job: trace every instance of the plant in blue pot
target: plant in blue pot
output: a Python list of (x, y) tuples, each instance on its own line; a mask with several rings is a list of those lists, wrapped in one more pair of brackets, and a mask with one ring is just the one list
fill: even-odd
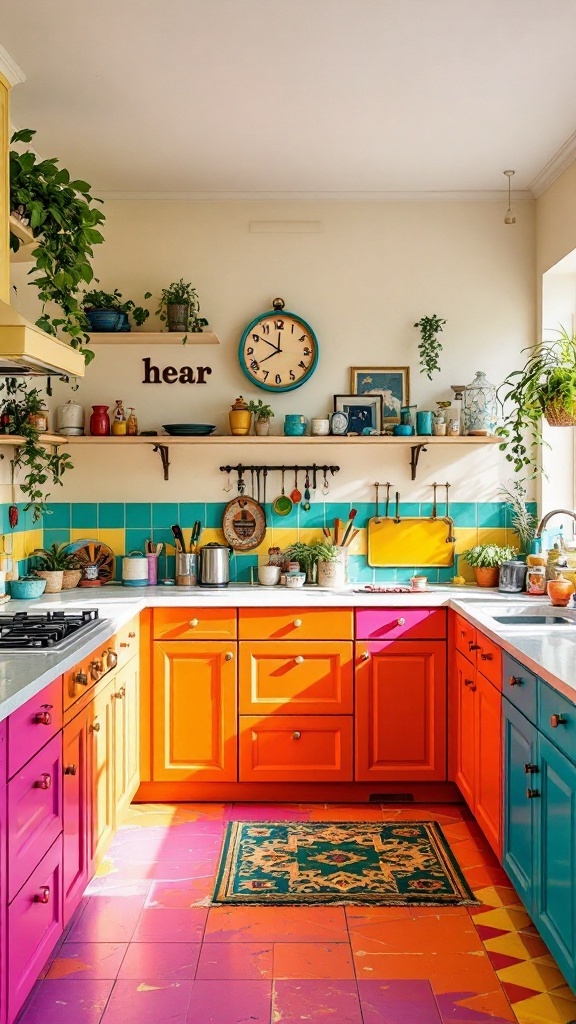
[[(149, 310), (135, 304), (133, 300), (124, 300), (120, 291), (116, 289), (111, 293), (100, 290), (92, 290), (85, 293), (82, 299), (81, 306), (90, 326), (90, 330), (94, 332), (124, 332), (131, 331), (130, 316), (137, 326), (141, 326), (150, 315)], [(144, 296), (145, 301), (151, 297), (151, 292), (146, 292)]]

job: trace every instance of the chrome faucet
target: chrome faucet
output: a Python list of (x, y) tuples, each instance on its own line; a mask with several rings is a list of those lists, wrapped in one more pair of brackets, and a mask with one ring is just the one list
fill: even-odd
[(535, 537), (540, 537), (544, 528), (552, 517), (559, 514), (571, 517), (576, 523), (576, 511), (568, 509), (554, 509), (543, 516), (536, 530)]

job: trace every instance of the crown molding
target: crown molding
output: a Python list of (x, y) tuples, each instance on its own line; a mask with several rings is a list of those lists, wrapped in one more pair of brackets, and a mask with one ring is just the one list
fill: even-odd
[(531, 182), (529, 188), (534, 198), (538, 198), (554, 181), (576, 158), (576, 131), (566, 141)]
[[(253, 191), (128, 191), (99, 189), (96, 185), (93, 190), (101, 199), (111, 201), (115, 200), (141, 202), (163, 201), (180, 202), (233, 201), (344, 202), (506, 202), (507, 194), (504, 190), (420, 191), (405, 192), (395, 191), (309, 191)], [(533, 200), (533, 194), (527, 190), (512, 191), (513, 201)]]
[(25, 81), (26, 77), (22, 70), (11, 57), (5, 49), (0, 44), (0, 72), (6, 79), (12, 87)]

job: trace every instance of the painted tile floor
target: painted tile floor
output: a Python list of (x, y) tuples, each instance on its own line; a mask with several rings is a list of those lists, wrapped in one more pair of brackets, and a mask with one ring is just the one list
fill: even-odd
[[(473, 819), (464, 808), (445, 805), (402, 808), (359, 805), (182, 805), (134, 805), (51, 961), (47, 965), (19, 1019), (19, 1024), (294, 1024), (303, 1020), (311, 1024), (492, 1024), (566, 1024), (576, 1018), (576, 1001)], [(269, 820), (439, 820), (480, 906), (443, 908), (323, 907), (209, 907), (223, 827), (228, 819)]]

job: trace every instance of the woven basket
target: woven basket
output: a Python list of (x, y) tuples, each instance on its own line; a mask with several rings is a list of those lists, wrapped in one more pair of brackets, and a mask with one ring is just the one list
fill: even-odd
[(62, 590), (73, 589), (77, 587), (82, 575), (82, 569), (70, 569), (68, 570), (63, 570), (63, 575)]
[(45, 571), (35, 570), (35, 574), (39, 577), (46, 580), (46, 587), (44, 593), (57, 593), (62, 590), (63, 576), (63, 570)]
[(559, 404), (551, 404), (545, 409), (544, 414), (547, 421), (551, 426), (576, 426), (576, 405), (571, 412)]

